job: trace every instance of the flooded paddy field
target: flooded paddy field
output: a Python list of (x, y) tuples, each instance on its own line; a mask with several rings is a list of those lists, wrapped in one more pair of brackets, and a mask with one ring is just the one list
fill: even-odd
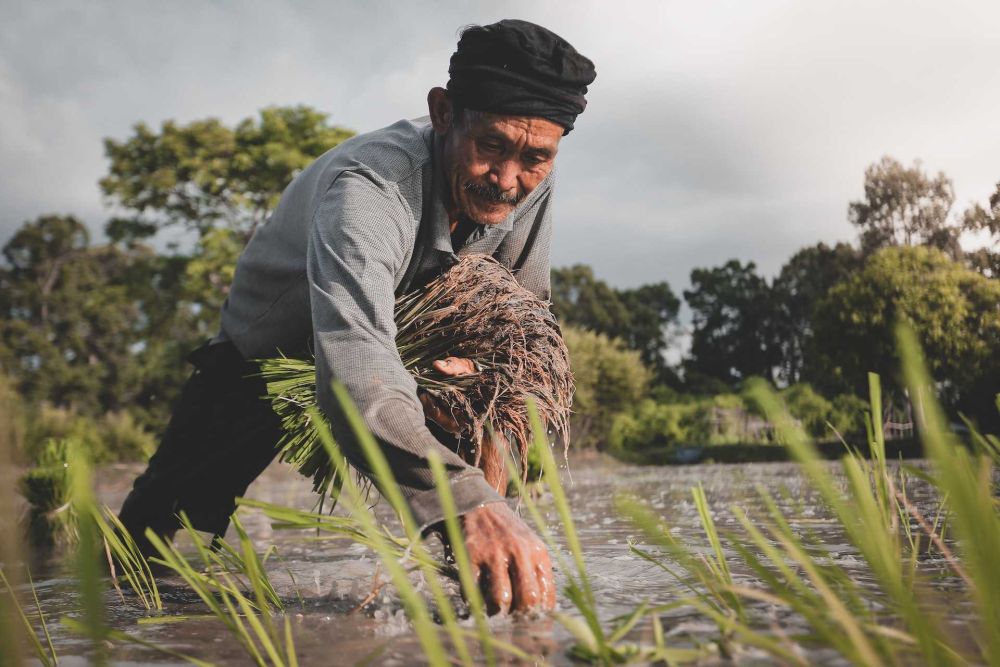
[[(690, 491), (702, 483), (719, 531), (741, 534), (730, 508), (735, 506), (762, 517), (764, 509), (756, 488), (769, 488), (795, 529), (829, 552), (822, 557), (835, 561), (861, 583), (870, 577), (838, 526), (821, 510), (817, 497), (794, 464), (774, 463), (697, 465), (680, 467), (630, 466), (603, 459), (573, 462), (571, 473), (563, 476), (601, 616), (605, 621), (632, 612), (641, 602), (666, 603), (691, 594), (684, 584), (628, 550), (630, 541), (643, 543), (638, 530), (615, 511), (614, 497), (626, 493), (639, 499), (670, 525), (675, 536), (707, 554), (709, 550)], [(422, 664), (422, 651), (390, 584), (371, 595), (377, 574), (376, 557), (361, 546), (299, 530), (275, 530), (263, 514), (245, 508), (239, 511), (244, 525), (260, 553), (273, 544), (277, 552), (268, 559), (268, 571), (286, 605), (293, 627), (298, 656), (301, 665)], [(124, 604), (113, 589), (104, 592), (109, 625), (139, 638), (216, 664), (241, 665), (250, 661), (220, 623), (204, 616), (205, 608), (179, 579), (166, 578), (161, 589), (166, 604), (162, 615), (148, 613), (126, 594)], [(567, 652), (574, 640), (560, 624), (549, 618), (495, 618), (490, 621), (491, 633), (550, 664), (572, 664)], [(276, 463), (249, 489), (250, 498), (306, 510), (316, 503), (308, 481)], [(79, 609), (75, 585), (65, 564), (54, 559), (34, 565), (38, 595), (50, 620)], [(666, 611), (661, 618), (668, 642), (689, 646), (716, 638), (717, 628), (689, 609)], [(100, 501), (114, 508), (121, 503), (138, 469), (128, 466), (101, 467), (96, 476)], [(62, 665), (86, 664), (88, 644), (55, 623), (50, 627)], [(114, 664), (181, 663), (154, 650), (116, 643), (110, 654)], [(944, 606), (955, 582), (935, 553), (924, 562), (923, 572), (941, 576), (935, 584)], [(794, 635), (804, 630), (799, 620), (777, 607), (763, 610), (777, 631)], [(911, 501), (932, 515), (937, 505), (928, 487), (915, 480), (908, 490)], [(539, 500), (550, 525), (558, 531), (558, 519), (549, 497)], [(836, 656), (823, 650), (810, 654), (810, 662), (837, 664)], [(749, 651), (736, 659), (743, 664), (766, 664), (768, 659)], [(649, 623), (643, 623), (630, 633), (637, 640), (649, 640)], [(395, 518), (382, 502), (374, 510), (391, 527)], [(965, 609), (949, 609), (949, 617), (961, 624)], [(734, 570), (735, 581), (754, 584), (746, 573)], [(561, 597), (559, 610), (572, 614), (574, 608)], [(449, 583), (452, 594), (458, 598), (458, 587)], [(566, 578), (557, 571), (560, 587)]]

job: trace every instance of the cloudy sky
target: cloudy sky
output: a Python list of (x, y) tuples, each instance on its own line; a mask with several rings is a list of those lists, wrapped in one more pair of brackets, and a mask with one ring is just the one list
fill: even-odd
[(362, 132), (425, 113), (425, 91), (447, 79), (447, 63), (460, 26), (511, 17), (534, 20), (561, 34), (596, 63), (598, 73), (587, 110), (560, 150), (554, 265), (587, 262), (606, 280), (621, 287), (667, 279), (679, 293), (693, 267), (717, 265), (732, 257), (754, 261), (769, 275), (797, 248), (820, 241), (853, 240), (854, 233), (846, 219), (847, 202), (860, 196), (864, 168), (885, 153), (952, 176), (961, 206), (986, 199), (1000, 177), (1000, 2), (978, 2), (689, 2), (335, 2), (40, 2), (0, 0), (0, 243), (24, 221), (44, 213), (75, 213), (98, 231), (108, 216), (96, 184), (107, 168), (100, 140), (127, 137), (134, 122), (188, 121), (214, 115), (232, 124), (268, 105), (308, 104), (329, 113), (333, 122)]

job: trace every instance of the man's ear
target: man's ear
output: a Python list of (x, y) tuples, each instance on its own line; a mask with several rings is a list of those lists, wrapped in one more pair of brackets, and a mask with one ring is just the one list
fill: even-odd
[(430, 90), (427, 97), (429, 114), (435, 133), (441, 135), (446, 134), (451, 127), (454, 119), (454, 111), (452, 103), (446, 90), (440, 87), (435, 87)]

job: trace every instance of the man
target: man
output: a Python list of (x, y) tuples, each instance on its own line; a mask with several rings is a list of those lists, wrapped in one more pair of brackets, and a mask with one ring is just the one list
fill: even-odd
[[(488, 253), (510, 268), (521, 284), (546, 300), (549, 295), (552, 171), (559, 143), (584, 108), (587, 87), (595, 77), (592, 63), (551, 31), (528, 22), (507, 20), (487, 26), (466, 28), (451, 59), (447, 89), (435, 88), (428, 93), (429, 119), (402, 122), (347, 141), (321, 156), (290, 183), (270, 221), (256, 233), (239, 259), (218, 336), (189, 357), (196, 369), (185, 387), (160, 446), (121, 509), (122, 522), (139, 541), (147, 526), (169, 537), (177, 527), (176, 514), (183, 509), (197, 529), (223, 535), (237, 498), (274, 457), (281, 426), (265, 401), (254, 358), (315, 352), (318, 398), (347, 457), (366, 475), (365, 462), (330, 390), (332, 380), (342, 381), (383, 449), (420, 528), (431, 528), (443, 520), (426, 453), (437, 450), (447, 467), (467, 547), (492, 612), (554, 606), (555, 593), (549, 556), (541, 540), (511, 511), (481, 473), (439, 442), (428, 428), (415, 381), (403, 367), (395, 346), (394, 297), (420, 286), (452, 264), (456, 254)], [(449, 358), (435, 362), (443, 373), (475, 372), (468, 360)], [(442, 422), (429, 402), (426, 412)]]

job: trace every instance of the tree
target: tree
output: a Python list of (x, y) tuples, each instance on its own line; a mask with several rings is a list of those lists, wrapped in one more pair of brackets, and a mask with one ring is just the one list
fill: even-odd
[(990, 245), (967, 253), (967, 259), (971, 267), (988, 277), (1000, 279), (1000, 183), (997, 183), (995, 192), (991, 196), (989, 200), (989, 209), (984, 208), (980, 205), (976, 204), (966, 211), (963, 217), (963, 228), (969, 231), (988, 233), (991, 238)]
[(616, 291), (604, 282), (596, 278), (591, 267), (581, 264), (568, 267), (551, 269), (551, 295), (552, 309), (561, 322), (601, 333), (609, 334), (622, 328), (622, 323), (629, 319), (629, 314)]
[(108, 175), (100, 181), (101, 189), (111, 203), (131, 212), (131, 217), (117, 218), (109, 224), (107, 231), (116, 240), (149, 236), (165, 226), (178, 225), (206, 234), (212, 227), (223, 226), (240, 233), (246, 241), (276, 205), (282, 192), (294, 175), (321, 154), (353, 135), (351, 131), (327, 124), (327, 115), (305, 106), (264, 108), (257, 119), (245, 119), (232, 129), (211, 118), (180, 125), (173, 121), (165, 121), (157, 133), (143, 123), (135, 124), (133, 135), (124, 141), (105, 139), (105, 152), (111, 163)]
[(2, 365), (17, 380), (21, 393), (33, 401), (45, 400), (94, 414), (127, 404), (129, 396), (131, 346), (138, 340), (142, 322), (137, 302), (130, 290), (132, 269), (147, 258), (141, 251), (126, 252), (112, 246), (90, 246), (86, 227), (72, 216), (44, 216), (25, 224), (2, 249), (6, 265), (0, 268), (0, 339), (5, 357)]
[(932, 177), (923, 172), (919, 160), (909, 169), (893, 158), (886, 156), (865, 170), (864, 200), (849, 203), (849, 220), (860, 229), (861, 250), (867, 255), (881, 248), (895, 246), (928, 245), (938, 248), (957, 258), (961, 253), (958, 243), (959, 227), (949, 223), (949, 214), (955, 198), (952, 182), (942, 171)]
[(666, 282), (644, 285), (637, 288), (620, 290), (613, 288), (595, 277), (590, 266), (577, 264), (571, 267), (552, 269), (552, 310), (563, 323), (576, 326), (620, 340), (629, 348), (640, 352), (642, 360), (656, 375), (661, 382), (670, 382), (675, 376), (667, 366), (663, 355), (670, 343), (669, 334), (670, 327), (676, 324), (680, 303)]
[(787, 261), (772, 285), (774, 303), (777, 310), (775, 318), (775, 334), (780, 353), (778, 379), (787, 384), (795, 384), (808, 375), (806, 351), (813, 334), (813, 313), (816, 303), (834, 286), (854, 274), (861, 266), (861, 257), (857, 250), (845, 243), (839, 243), (832, 247), (820, 243), (800, 250)]
[(906, 321), (913, 327), (924, 349), (932, 374), (940, 384), (941, 397), (947, 406), (987, 420), (995, 428), (996, 412), (993, 402), (1000, 387), (1000, 282), (987, 278), (950, 259), (940, 251), (932, 248), (885, 248), (870, 257), (863, 270), (836, 286), (817, 304), (812, 354), (816, 360), (817, 371), (813, 382), (827, 395), (842, 392), (865, 395), (869, 370), (880, 374), (888, 391), (901, 395), (894, 332), (897, 321)]
[(263, 223), (296, 173), (323, 153), (353, 135), (351, 131), (329, 124), (326, 115), (305, 106), (268, 108), (230, 128), (217, 119), (198, 120), (184, 125), (166, 120), (157, 132), (142, 123), (135, 125), (132, 136), (122, 141), (105, 139), (105, 152), (110, 161), (108, 174), (99, 183), (109, 202), (123, 209), (124, 215), (110, 220), (104, 229), (120, 253), (148, 252), (141, 241), (172, 225), (197, 232), (197, 241), (190, 254), (147, 255), (145, 262), (135, 266), (128, 287), (137, 308), (137, 325), (141, 330), (133, 347), (130, 409), (144, 425), (161, 428), (169, 414), (169, 407), (189, 369), (183, 358), (194, 348), (218, 331), (219, 310), (226, 297), (239, 254), (257, 226)]
[(773, 380), (778, 359), (773, 329), (775, 312), (770, 289), (765, 279), (757, 275), (755, 263), (750, 262), (745, 265), (734, 259), (722, 266), (710, 269), (694, 269), (691, 274), (692, 289), (684, 291), (684, 297), (692, 311), (692, 342), (689, 359), (685, 360), (685, 376), (697, 381), (699, 375), (719, 380), (736, 387), (746, 376), (759, 375)]

